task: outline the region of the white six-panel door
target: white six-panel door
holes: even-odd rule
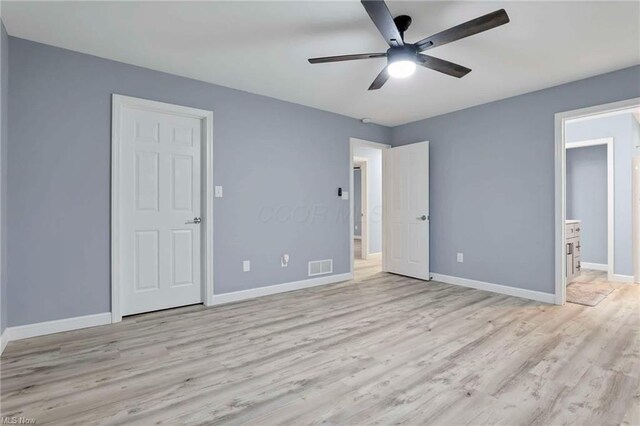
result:
[[[429,149],[428,142],[422,142],[383,150],[384,166],[383,170],[384,176],[385,234],[384,255],[386,271],[425,280],[429,280]]]
[[[123,106],[120,118],[120,259],[121,314],[127,315],[202,302],[201,273],[201,226],[195,218],[201,218],[201,120],[174,114]]]

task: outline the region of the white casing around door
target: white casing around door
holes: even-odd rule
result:
[[[121,139],[120,162],[121,166],[120,231],[122,316],[202,302],[201,275],[201,240],[200,223],[187,223],[201,216],[201,119],[123,106],[119,130]]]
[[[425,280],[429,279],[429,149],[428,142],[422,142],[383,150],[384,209],[385,236],[384,249],[385,271]]]

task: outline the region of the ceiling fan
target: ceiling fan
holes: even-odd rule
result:
[[[460,78],[469,73],[471,69],[445,60],[423,54],[422,52],[499,26],[509,22],[509,18],[505,10],[501,9],[453,27],[414,43],[405,43],[404,36],[412,21],[410,16],[402,15],[393,18],[383,0],[361,0],[362,4],[379,31],[390,47],[385,53],[368,53],[315,58],[308,59],[311,64],[335,62],[375,58],[387,58],[387,65],[378,75],[370,86],[368,90],[378,90],[385,84],[389,77],[403,78],[413,74],[417,64],[454,77]]]

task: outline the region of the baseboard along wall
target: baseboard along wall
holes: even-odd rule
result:
[[[112,324],[111,312],[83,316],[6,328],[1,337],[0,355],[9,342],[28,338],[98,326]],[[308,279],[236,292],[214,295],[212,306],[260,297],[275,294],[346,281],[353,279],[353,273],[345,273]]]
[[[588,269],[602,271],[608,271],[608,265],[606,264],[593,263],[587,262],[582,262],[581,260],[580,265],[581,265],[581,269]]]
[[[436,273],[431,274],[433,280],[449,284],[457,285],[511,296],[524,298],[537,301],[551,304],[555,304],[555,295],[553,294],[518,288],[463,278],[445,275]]]
[[[214,294],[213,301],[213,305],[228,303],[281,293],[307,288],[347,281],[353,279],[353,273],[344,273],[342,274],[330,275],[298,281],[269,286],[234,292],[219,294]]]

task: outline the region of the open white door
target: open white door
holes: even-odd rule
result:
[[[429,280],[429,146],[427,141],[384,150],[383,155],[384,164],[383,168],[384,194],[384,230],[385,240],[384,249],[385,271],[425,280]]]

